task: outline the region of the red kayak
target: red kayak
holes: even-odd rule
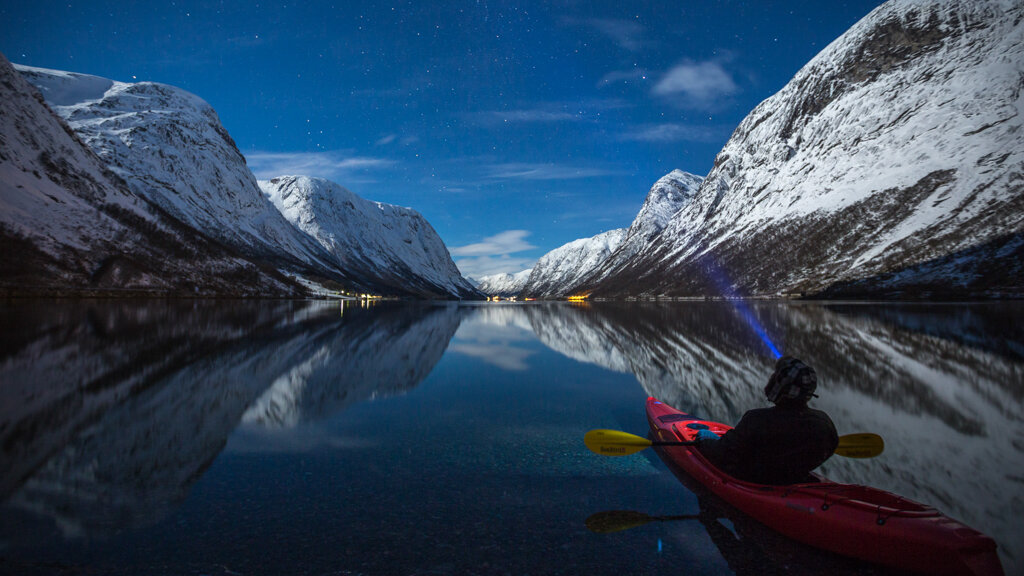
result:
[[[992,539],[930,507],[885,491],[866,486],[837,483],[815,474],[812,482],[781,486],[762,485],[739,480],[717,469],[694,446],[674,446],[660,448],[662,455],[728,503],[772,529],[800,542],[843,555],[907,571],[940,575],[1003,575],[1003,570]],[[651,397],[645,406],[654,441],[695,441],[699,426],[687,427],[691,424],[704,425],[720,435],[731,429],[728,425],[699,419],[675,409]]]

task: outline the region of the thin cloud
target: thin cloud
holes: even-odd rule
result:
[[[587,19],[565,18],[566,24],[586,26],[606,37],[620,47],[631,52],[638,52],[643,46],[644,27],[633,20],[592,18]]]
[[[525,240],[531,233],[526,230],[508,230],[486,238],[480,242],[450,249],[456,264],[462,274],[467,277],[476,279],[493,274],[531,269],[536,260],[512,255],[519,252],[538,248]]]
[[[608,176],[618,174],[618,172],[605,169],[552,164],[548,163],[504,163],[485,166],[487,177],[492,179],[513,180],[528,180],[532,181],[545,180],[573,180]]]
[[[395,162],[387,159],[371,157],[349,156],[341,152],[303,152],[291,153],[269,152],[254,152],[246,156],[247,163],[258,179],[268,179],[283,175],[301,175],[331,179],[343,184],[355,182],[363,183],[374,182],[377,180],[369,176],[374,171],[392,166]]]
[[[576,122],[584,119],[580,115],[560,110],[536,109],[521,109],[517,110],[497,111],[483,111],[469,114],[470,119],[482,125],[498,125],[508,123],[543,123]]]
[[[456,258],[454,262],[464,277],[477,280],[483,277],[501,273],[510,274],[526,269],[532,268],[536,263],[536,259],[505,255],[497,256],[481,256],[466,258]]]
[[[627,141],[635,141],[661,143],[684,142],[716,142],[728,136],[730,129],[723,127],[713,127],[683,124],[670,123],[664,124],[643,126],[622,135],[621,139]]]
[[[397,142],[399,144],[403,146],[408,146],[419,141],[419,137],[413,134],[409,134],[401,136],[397,134],[387,134],[378,139],[374,145],[380,147],[389,145]]]
[[[738,88],[732,77],[719,62],[708,61],[704,62],[688,62],[678,65],[667,72],[655,85],[651,92],[656,96],[673,99],[683,106],[702,108],[710,107],[722,98],[734,94]]]
[[[450,253],[454,256],[488,256],[505,255],[537,248],[524,239],[531,234],[526,230],[507,230],[493,236],[485,238],[482,242],[471,244],[465,246],[452,248]]]
[[[605,19],[591,19],[589,24],[624,49],[633,52],[639,51],[642,46],[642,37],[644,30],[640,24],[634,21],[627,20]]]

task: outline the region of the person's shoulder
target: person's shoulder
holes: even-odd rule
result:
[[[835,432],[835,425],[828,413],[819,409],[808,408],[808,414],[822,426],[827,428],[834,432]]]
[[[750,422],[766,420],[775,417],[776,410],[772,407],[767,407],[763,408],[757,408],[749,410],[745,413],[741,419],[741,422],[744,421]]]
[[[815,408],[807,407],[806,409],[807,413],[811,414],[817,417],[826,419],[831,420],[831,419],[827,412]]]

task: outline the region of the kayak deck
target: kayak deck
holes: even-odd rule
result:
[[[659,453],[728,503],[774,530],[803,543],[840,554],[908,571],[936,574],[1003,574],[994,541],[983,534],[944,515],[933,507],[869,486],[838,483],[813,473],[805,483],[781,486],[763,485],[740,480],[717,469],[693,446],[663,447]],[[647,415],[653,437],[658,441],[693,441],[701,426],[723,435],[731,426],[699,419],[675,409],[653,398],[647,400]]]

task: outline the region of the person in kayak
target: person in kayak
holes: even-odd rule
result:
[[[718,468],[739,479],[764,484],[778,485],[814,481],[809,473],[828,459],[838,446],[838,435],[832,420],[825,412],[808,407],[807,402],[816,396],[817,378],[813,369],[798,359],[786,356],[779,359],[775,369],[764,389],[767,398],[775,406],[751,410],[745,413],[737,425],[720,437],[710,430],[699,430],[697,449]]]

